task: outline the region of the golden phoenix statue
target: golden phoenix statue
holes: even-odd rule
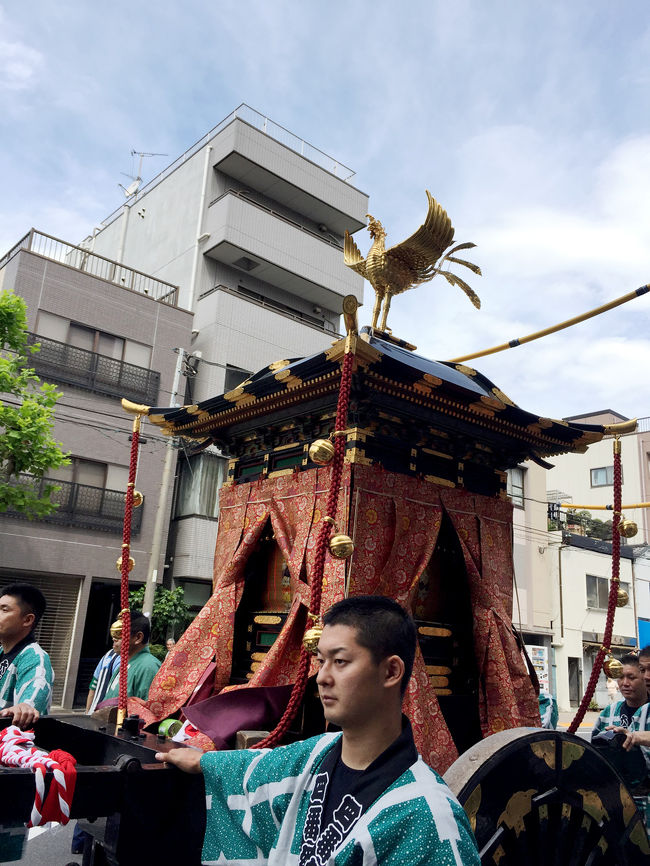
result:
[[[383,302],[383,313],[379,330],[385,331],[387,318],[393,296],[430,280],[439,274],[454,286],[458,286],[469,298],[476,308],[480,308],[480,300],[477,295],[464,280],[443,267],[448,263],[454,263],[468,268],[477,275],[481,275],[481,270],[477,265],[454,256],[457,251],[474,247],[474,243],[461,243],[448,250],[454,238],[454,229],[446,212],[427,190],[428,212],[424,222],[417,231],[404,241],[386,250],[385,245],[386,232],[380,221],[367,214],[369,221],[368,227],[373,243],[365,260],[349,233],[345,231],[344,254],[344,263],[367,279],[374,288],[376,298],[373,310],[372,327],[376,329]]]

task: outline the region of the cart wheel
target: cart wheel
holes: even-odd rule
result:
[[[633,866],[650,863],[650,847],[642,819],[625,784],[610,764],[585,740],[567,733],[534,728],[517,728],[492,735],[470,748],[449,768],[444,778],[465,809],[478,843],[482,866],[522,866]]]

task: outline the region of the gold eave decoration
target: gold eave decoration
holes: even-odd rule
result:
[[[281,360],[274,362],[268,366],[268,371],[273,372],[288,367],[291,361],[284,359],[286,360]]]
[[[365,369],[378,361],[383,357],[382,353],[368,342],[369,336],[364,333],[357,342],[356,346],[354,364],[354,369],[360,368]],[[345,352],[346,338],[337,340],[329,349],[324,351],[325,359],[331,362],[342,362]]]
[[[474,377],[478,375],[476,369],[468,367],[462,364],[454,364],[455,369],[462,374],[470,377]]]
[[[480,414],[472,410],[472,404],[459,403],[434,391],[425,399],[410,386],[382,376],[370,369],[368,376],[369,381],[374,389],[417,405],[426,405],[450,417],[471,422]],[[574,450],[575,446],[551,435],[541,433],[533,436],[527,427],[522,427],[497,415],[490,417],[481,412],[480,416],[482,426],[497,432],[519,438],[544,455],[556,453],[560,450],[569,451]],[[600,434],[595,434],[598,440]]]
[[[214,430],[266,413],[275,408],[291,406],[308,398],[324,395],[338,389],[340,371],[337,367],[331,371],[304,384],[303,389],[283,389],[246,403],[241,400],[236,404],[215,414],[205,413],[206,417],[201,417],[176,427],[177,435],[182,435],[182,431],[191,431],[194,439],[198,433],[208,437]]]

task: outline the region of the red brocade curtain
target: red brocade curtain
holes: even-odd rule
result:
[[[352,514],[355,549],[350,566],[349,595],[378,594],[393,598],[412,612],[420,577],[434,550],[441,524],[440,488],[430,483],[383,470],[379,467],[365,467],[355,466],[352,502]],[[458,753],[439,706],[438,700],[425,668],[423,657],[418,647],[411,681],[405,698],[404,709],[412,724],[416,746],[426,762],[440,773],[444,773],[457,757]]]
[[[511,627],[513,572],[512,545],[512,506],[510,502],[470,494],[463,491],[449,490],[442,493],[442,502],[458,534],[467,570],[474,620],[474,646],[480,681],[479,706],[481,728],[484,736],[509,728],[521,726],[540,726],[538,701]]]
[[[309,594],[309,582],[313,563],[313,548],[321,517],[324,512],[331,472],[329,466],[225,488],[220,491],[219,528],[215,553],[213,595],[167,657],[154,679],[142,714],[148,723],[165,718],[186,704],[213,658],[216,662],[213,693],[217,694],[228,685],[231,673],[235,613],[243,593],[246,564],[269,518],[278,545],[287,563],[290,575],[292,602],[290,611],[281,633],[248,686],[284,685],[295,680]],[[324,601],[333,594],[338,598],[343,595],[345,564],[326,555]],[[350,471],[344,473],[337,515],[337,525],[345,525]]]

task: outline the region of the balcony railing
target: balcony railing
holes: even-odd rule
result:
[[[30,345],[38,343],[41,348],[30,357],[30,363],[41,377],[57,383],[71,385],[95,392],[121,398],[126,397],[136,402],[143,402],[148,405],[156,405],[160,383],[160,373],[119,360],[30,333],[28,338]]]
[[[172,163],[138,190],[137,194],[133,196],[133,201],[138,200],[198,152],[232,122],[239,119],[252,126],[344,181],[350,180],[356,174],[349,167],[329,156],[319,149],[305,141],[246,104],[242,104],[232,112]],[[102,221],[102,226],[106,227],[119,217],[123,210],[122,205]]]
[[[75,246],[33,229],[0,259],[0,270],[21,250],[26,250],[97,277],[101,279],[135,291],[172,306],[176,306],[178,302],[178,287],[94,253],[83,247]]]
[[[121,534],[123,527],[125,500],[125,492],[81,484],[45,478],[37,479],[28,474],[22,474],[16,479],[19,485],[32,489],[41,497],[47,485],[54,484],[60,488],[52,493],[50,499],[58,506],[56,510],[44,517],[34,518],[46,523]],[[132,511],[132,536],[140,533],[144,504]],[[4,514],[13,518],[26,518],[22,513],[8,510]]]

